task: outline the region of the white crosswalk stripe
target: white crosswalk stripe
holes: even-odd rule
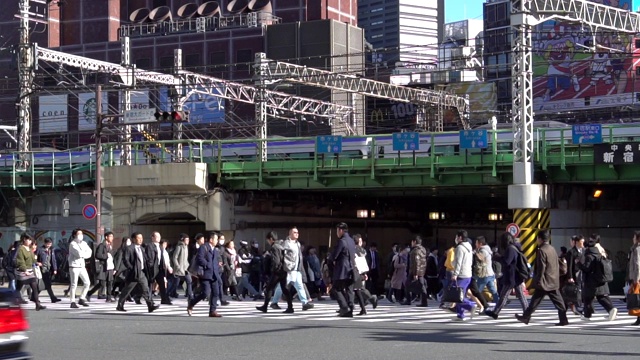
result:
[[[383,300],[375,310],[368,306],[368,314],[363,316],[354,315],[360,310],[357,305],[353,318],[341,318],[336,315],[337,306],[334,301],[315,302],[313,309],[302,311],[300,303],[294,303],[295,314],[283,314],[284,304],[280,303],[281,310],[268,309],[267,313],[259,312],[254,308],[262,303],[255,301],[230,302],[229,306],[219,306],[217,310],[226,319],[237,319],[260,318],[282,321],[301,319],[315,321],[350,321],[358,323],[391,323],[416,325],[441,323],[453,326],[492,326],[509,328],[536,327],[555,328],[554,324],[558,322],[557,312],[549,301],[544,301],[534,314],[528,325],[522,324],[515,319],[515,314],[521,314],[522,310],[517,301],[501,311],[499,319],[494,320],[484,315],[477,315],[471,320],[468,315],[465,322],[456,321],[454,313],[438,308],[435,302],[430,302],[430,307],[424,308],[391,304]],[[84,316],[98,314],[123,314],[157,316],[172,316],[187,317],[185,298],[172,300],[174,305],[164,305],[149,315],[146,305],[139,305],[129,302],[125,304],[126,313],[116,311],[116,303],[106,303],[102,300],[93,300],[88,307],[70,310],[68,300],[53,304],[42,301],[47,307],[47,311],[66,311]],[[640,330],[640,326],[631,325],[636,318],[627,315],[623,305],[616,320],[610,322],[605,311],[599,308],[590,321],[581,320],[579,316],[568,314],[570,324],[563,328],[568,329],[589,329],[627,331]],[[208,317],[208,306],[206,302],[202,302],[193,309],[193,317]],[[32,304],[24,306],[28,309],[33,309]]]

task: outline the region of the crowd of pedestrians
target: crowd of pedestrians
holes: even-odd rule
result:
[[[152,233],[149,242],[145,244],[143,234],[136,232],[117,249],[113,247],[114,236],[109,231],[94,252],[83,238],[82,230],[76,229],[71,233],[68,255],[70,308],[88,307],[93,295],[108,302],[115,302],[116,310],[126,312],[125,303],[145,301],[150,313],[163,305],[173,305],[172,301],[182,290],[187,300],[186,314],[191,315],[195,307],[203,301],[208,303],[210,318],[222,317],[217,308],[248,297],[265,302],[255,308],[262,312],[281,309],[278,303],[282,299],[287,303],[283,313],[294,313],[294,297],[300,301],[302,311],[312,309],[314,300],[323,302],[325,293],[337,302],[337,317],[353,317],[356,304],[361,309],[356,315],[366,315],[368,304],[375,310],[380,298],[377,285],[381,260],[375,243],[368,247],[360,234],[350,236],[347,223],[339,223],[335,228],[337,239],[326,255],[320,258],[313,247],[305,248],[301,241],[299,228],[291,227],[284,241],[273,231],[266,236],[267,248],[263,254],[257,243],[241,242],[237,252],[233,241],[227,241],[219,231],[195,235],[193,243],[187,234],[181,234],[176,246],[170,246],[157,231]],[[438,301],[443,311],[455,312],[458,322],[482,314],[497,320],[501,311],[509,302],[509,295],[514,293],[524,311],[515,318],[526,325],[544,297],[548,296],[558,312],[558,326],[568,325],[567,310],[589,322],[594,312],[593,301],[598,301],[607,312],[610,322],[617,318],[618,310],[612,303],[608,284],[612,279],[608,256],[597,233],[586,239],[580,235],[572,236],[570,249],[563,248],[559,256],[550,243],[549,230],[538,231],[535,262],[530,266],[517,239],[505,232],[492,247],[482,235],[471,241],[466,231],[459,230],[451,247],[442,253],[425,247],[421,237],[416,235],[405,248],[395,243],[387,260],[386,298],[391,302],[427,308],[430,300]],[[45,309],[39,299],[39,292],[46,290],[52,303],[62,301],[53,294],[51,283],[59,268],[49,238],[39,248],[33,238],[25,232],[3,256],[2,267],[11,289],[21,292],[23,301],[32,300],[37,311]],[[640,232],[635,232],[629,258],[627,282],[634,286],[640,279]],[[95,260],[95,281],[92,287],[86,264],[88,259]],[[535,291],[528,301],[525,284]],[[153,300],[156,294],[160,297],[160,305]],[[83,289],[76,295],[81,280]],[[640,316],[634,324],[640,325]]]

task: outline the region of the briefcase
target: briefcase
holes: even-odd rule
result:
[[[568,283],[563,287],[561,291],[562,295],[563,298],[566,303],[572,303],[576,304],[581,302],[581,291],[579,286],[578,286],[574,283]]]
[[[460,287],[454,282],[444,289],[442,298],[442,302],[459,303],[463,302],[465,296],[464,289]]]

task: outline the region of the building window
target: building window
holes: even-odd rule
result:
[[[169,71],[173,69],[174,61],[174,60],[173,56],[167,56],[163,57],[160,57],[159,64],[160,69],[164,71]]]
[[[238,50],[236,54],[236,62],[237,64],[236,69],[239,71],[249,71],[250,68],[253,63],[253,53],[251,49],[245,49],[241,50]]]
[[[201,59],[201,55],[198,53],[194,54],[187,54],[185,57],[184,64],[184,68],[187,70],[196,72],[200,72],[201,70],[200,66],[202,65]]]
[[[142,69],[150,69],[151,67],[151,59],[149,58],[141,58],[143,59],[139,59],[135,60],[136,69],[137,68]]]

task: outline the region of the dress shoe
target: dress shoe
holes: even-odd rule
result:
[[[74,302],[73,301],[70,305],[70,308],[73,308],[76,309],[80,307]]]
[[[161,305],[149,305],[148,308],[148,312],[151,313],[161,307],[159,306]]]
[[[529,324],[530,318],[526,317],[523,315],[516,314],[515,317],[518,321],[523,323],[527,325]]]
[[[90,302],[90,297],[91,299],[92,294],[87,294],[86,299],[87,302]]]
[[[97,298],[101,300],[105,300],[107,297],[104,295],[99,295]]]
[[[25,305],[23,304],[28,304],[29,302],[23,299],[20,299],[19,303]]]
[[[416,307],[428,307],[428,304],[426,303],[420,303],[422,304],[417,304]]]
[[[63,295],[64,297],[68,297],[69,293],[69,290],[64,290],[64,294]]]
[[[308,302],[309,303],[303,304],[302,309],[304,311],[314,308],[314,305],[313,304]]]
[[[376,309],[378,305],[378,301],[377,297],[372,297],[370,300],[370,301],[372,305],[373,309]]]
[[[262,306],[256,306],[256,309],[264,313],[268,313],[267,312],[268,307],[264,305]]]
[[[110,297],[107,297],[105,301],[106,303],[110,303],[114,302],[114,299]]]
[[[188,306],[186,310],[188,315],[188,316],[192,316],[192,312],[193,308],[192,306]]]
[[[498,313],[497,315],[494,311],[488,310],[487,310],[483,313],[486,315],[494,319],[495,320],[499,319],[498,318]]]
[[[161,301],[161,304],[166,305],[173,305],[173,303],[171,301],[167,300],[163,301]]]
[[[260,294],[258,294],[254,296],[251,298],[255,301],[260,300],[264,300],[264,296]]]
[[[56,303],[61,301],[61,299],[57,298],[53,299],[52,298],[51,303]]]
[[[278,310],[282,308],[276,303],[271,303],[270,307],[273,309],[274,309]]]
[[[85,300],[81,299],[79,299],[78,302],[78,304],[84,306],[84,307],[88,307],[89,306]]]
[[[367,313],[366,309],[363,308],[357,315],[361,316],[362,315],[367,315]]]
[[[116,310],[122,312],[126,312],[126,310],[125,310],[123,305],[118,305],[116,308]]]
[[[37,304],[35,310],[38,311],[46,309],[46,307],[39,304]]]
[[[635,326],[640,326],[640,317],[638,317],[635,323],[631,324]]]
[[[404,305],[406,306],[411,305],[411,301],[404,301],[400,303],[400,305]]]
[[[285,313],[289,314],[294,313],[294,309],[292,308],[288,308],[282,313]]]
[[[352,318],[353,316],[353,311],[351,310],[348,311],[339,313],[338,315],[339,317],[343,317]]]
[[[230,303],[229,302],[225,300],[221,300],[221,302],[220,302],[222,306],[228,306]]]
[[[569,322],[567,321],[562,321],[560,322],[555,324],[555,326],[564,326],[569,325]]]
[[[214,311],[209,313],[209,317],[220,318],[223,316],[218,313],[216,312],[218,311]]]
[[[137,304],[141,304],[141,299],[139,298],[135,299],[134,298],[134,302]]]

